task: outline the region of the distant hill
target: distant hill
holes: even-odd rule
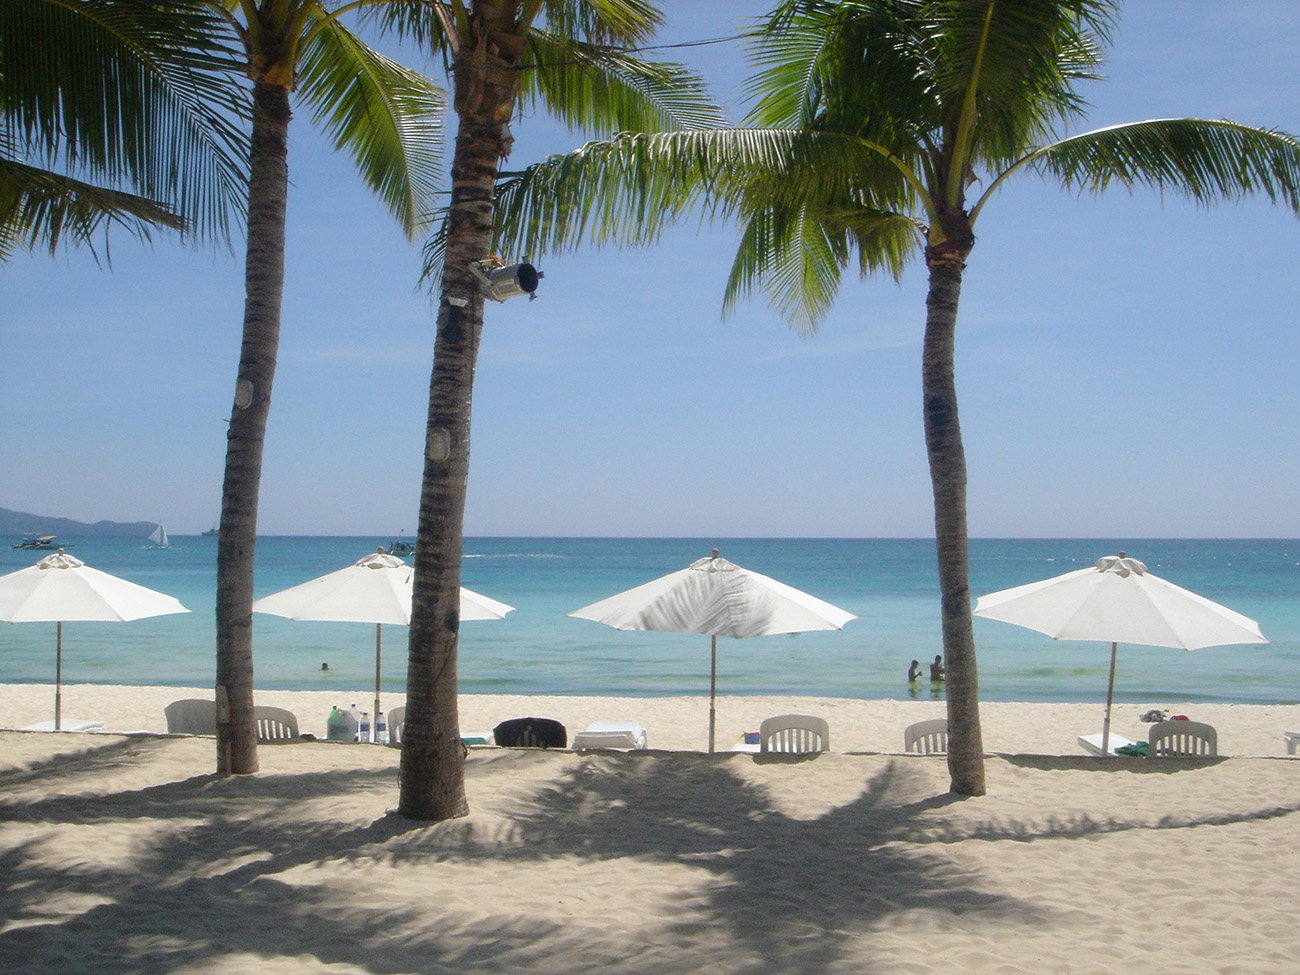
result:
[[[0,536],[57,535],[70,539],[96,537],[115,537],[146,538],[155,527],[155,523],[146,521],[125,523],[104,520],[92,524],[64,518],[33,514],[0,507]]]

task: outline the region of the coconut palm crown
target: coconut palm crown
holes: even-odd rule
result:
[[[833,304],[844,272],[899,274],[910,259],[923,258],[929,271],[922,376],[925,431],[933,491],[947,679],[951,784],[956,794],[983,795],[985,782],[968,578],[965,463],[954,382],[954,339],[961,282],[981,212],[1011,175],[1030,172],[1080,191],[1144,187],[1204,204],[1260,193],[1300,214],[1300,143],[1290,134],[1229,121],[1191,118],[1148,120],[1065,135],[1086,113],[1079,86],[1096,78],[1119,5],[1101,0],[784,0],[753,33],[756,72],[748,89],[754,103],[743,127],[720,131],[621,136],[539,164],[501,188],[497,228],[501,245],[539,254],[593,242],[651,243],[668,223],[702,202],[705,214],[736,221],[742,233],[725,294],[726,308],[758,286],[792,324],[811,330]]]

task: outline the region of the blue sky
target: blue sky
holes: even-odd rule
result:
[[[797,335],[758,296],[723,320],[720,296],[736,242],[733,229],[688,226],[649,251],[599,250],[534,261],[546,273],[537,300],[490,305],[476,383],[467,534],[476,535],[923,536],[933,533],[920,416],[920,352],[926,277],[916,266],[902,280],[846,281],[836,308],[813,338]],[[1179,537],[1300,536],[1298,220],[1260,199],[1206,210],[1143,192],[1082,199],[1027,176],[1008,183],[982,214],[965,281],[959,320],[958,383],[970,473],[970,531],[977,536]],[[207,529],[218,518],[225,432],[239,347],[243,275],[236,257],[190,252],[161,237],[147,250],[125,236],[115,241],[112,270],[100,270],[87,254],[19,256],[0,271],[0,442],[0,506],[86,520],[162,520],[173,535]],[[421,259],[347,168],[313,136],[305,109],[292,126],[289,248],[280,359],[266,449],[259,530],[269,534],[414,534],[434,323],[428,300],[415,289]],[[1166,116],[1226,117],[1300,134],[1294,52],[1300,40],[1300,6],[1289,0],[1144,0],[1127,4],[1102,84],[1090,87],[1088,127]],[[667,41],[720,37],[768,2],[669,0]],[[739,106],[735,85],[746,75],[739,44],[684,48],[674,54],[699,66],[724,104]],[[518,121],[512,167],[582,142],[540,117]]]

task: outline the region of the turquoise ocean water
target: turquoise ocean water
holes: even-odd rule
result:
[[[716,547],[730,560],[816,595],[859,616],[842,630],[719,642],[719,693],[929,699],[943,692],[904,682],[909,660],[929,661],[940,648],[934,542],[922,539],[723,539],[471,538],[466,541],[462,584],[517,608],[503,621],[468,621],[462,628],[459,665],[461,693],[645,696],[708,693],[708,637],[620,631],[565,615],[580,607],[684,566]],[[1256,619],[1272,645],[1209,648],[1192,652],[1121,645],[1115,700],[1135,702],[1197,701],[1300,704],[1300,540],[976,540],[971,543],[972,592],[975,596],[1083,567],[1122,548],[1159,576]],[[64,682],[210,686],[214,676],[215,537],[173,536],[169,550],[147,550],[138,539],[77,539],[69,551],[89,565],[177,597],[192,613],[124,623],[71,623],[64,625]],[[1017,626],[976,619],[981,696],[985,700],[1088,702],[1105,700],[1108,645],[1057,641]],[[264,689],[363,691],[373,684],[374,627],[364,624],[296,622],[255,614],[255,684]],[[258,541],[256,593],[262,596],[345,566],[387,541],[371,537],[263,537]],[[54,623],[0,625],[0,683],[51,683],[54,678]],[[385,692],[403,690],[407,628],[392,625],[384,628]],[[0,575],[35,563],[41,554],[6,548],[0,551]]]

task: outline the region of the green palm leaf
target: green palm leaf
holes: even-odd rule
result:
[[[245,203],[247,137],[242,127],[248,110],[236,82],[240,68],[234,53],[221,39],[229,28],[202,0],[29,0],[6,0],[0,7],[0,111],[17,159],[65,170],[74,177],[94,178],[153,197],[184,218],[191,234],[224,238]]]
[[[1300,214],[1300,142],[1294,136],[1276,130],[1253,128],[1227,120],[1161,119],[1114,126],[1063,139],[1034,152],[1025,161],[1041,172],[1053,174],[1068,186],[1099,193],[1115,182],[1130,189],[1140,185],[1182,196],[1202,204],[1260,193]]]
[[[332,19],[313,32],[302,53],[298,82],[300,96],[312,107],[313,118],[331,138],[335,146],[352,154],[364,178],[399,220],[408,235],[413,235],[431,219],[434,195],[440,178],[441,122],[445,93],[427,78],[377,53],[337,21]]]

